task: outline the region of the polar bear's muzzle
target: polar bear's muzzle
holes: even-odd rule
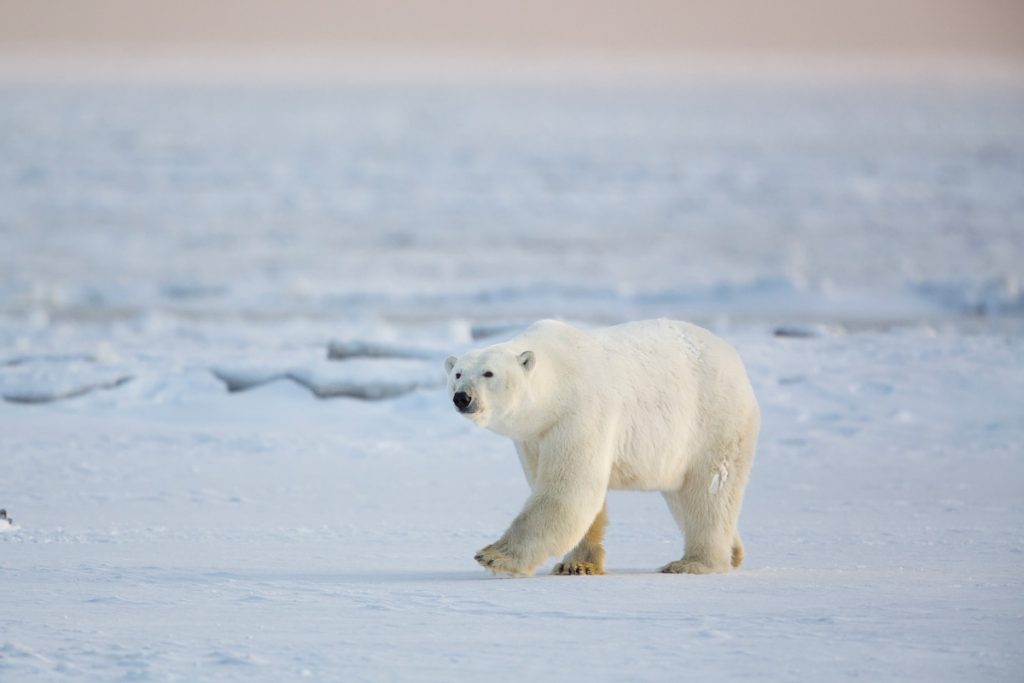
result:
[[[458,411],[464,414],[475,413],[478,409],[478,403],[474,402],[473,397],[464,391],[458,391],[453,396],[453,402]]]

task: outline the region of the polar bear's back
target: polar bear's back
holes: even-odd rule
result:
[[[636,361],[665,369],[684,370],[698,375],[709,371],[742,370],[742,363],[736,351],[729,344],[706,329],[687,322],[663,319],[627,323],[595,330],[589,333],[600,346],[605,349],[612,361],[630,364]]]
[[[705,329],[687,322],[664,319],[655,319],[628,323],[597,329],[590,332],[594,339],[610,350],[635,353],[682,352],[694,363],[701,363],[705,350],[721,346],[726,348],[718,350],[732,349],[725,342]]]
[[[628,323],[602,328],[582,330],[556,320],[543,320],[534,324],[519,339],[521,347],[540,346],[559,357],[564,368],[588,374],[592,372],[607,380],[623,372],[630,373],[640,369],[652,372],[651,377],[663,376],[667,373],[680,373],[688,375],[716,374],[738,372],[745,380],[745,371],[737,352],[729,344],[706,329],[683,321],[656,319]]]
[[[558,321],[546,320],[536,323],[513,344],[524,349],[538,347],[555,360],[562,376],[573,375],[583,381],[580,389],[611,402],[615,396],[628,403],[644,405],[651,403],[693,406],[698,400],[706,409],[713,409],[720,399],[732,402],[755,402],[742,361],[733,347],[706,329],[687,322],[664,319],[655,319],[585,330]]]

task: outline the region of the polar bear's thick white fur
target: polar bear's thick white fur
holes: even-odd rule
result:
[[[555,567],[555,574],[604,573],[603,533],[607,521],[605,500],[608,489],[661,490],[686,540],[683,557],[660,568],[664,573],[722,573],[740,564],[743,554],[737,523],[756,444],[760,421],[758,404],[740,357],[730,345],[703,328],[680,321],[651,320],[586,331],[545,319],[511,340],[445,360],[449,393],[457,409],[476,424],[513,439],[532,492],[523,509],[502,537],[476,554],[477,561],[497,574],[528,575],[551,556],[566,555]]]

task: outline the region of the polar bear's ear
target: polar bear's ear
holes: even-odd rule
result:
[[[449,356],[445,361],[445,365],[446,373],[450,374],[458,359],[454,356]]]
[[[532,370],[535,364],[535,357],[533,351],[526,351],[518,355],[518,364],[526,371]]]

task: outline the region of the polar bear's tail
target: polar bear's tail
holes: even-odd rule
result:
[[[743,546],[739,536],[736,536],[733,542],[731,554],[731,564],[733,568],[737,568],[743,563],[744,555]]]

